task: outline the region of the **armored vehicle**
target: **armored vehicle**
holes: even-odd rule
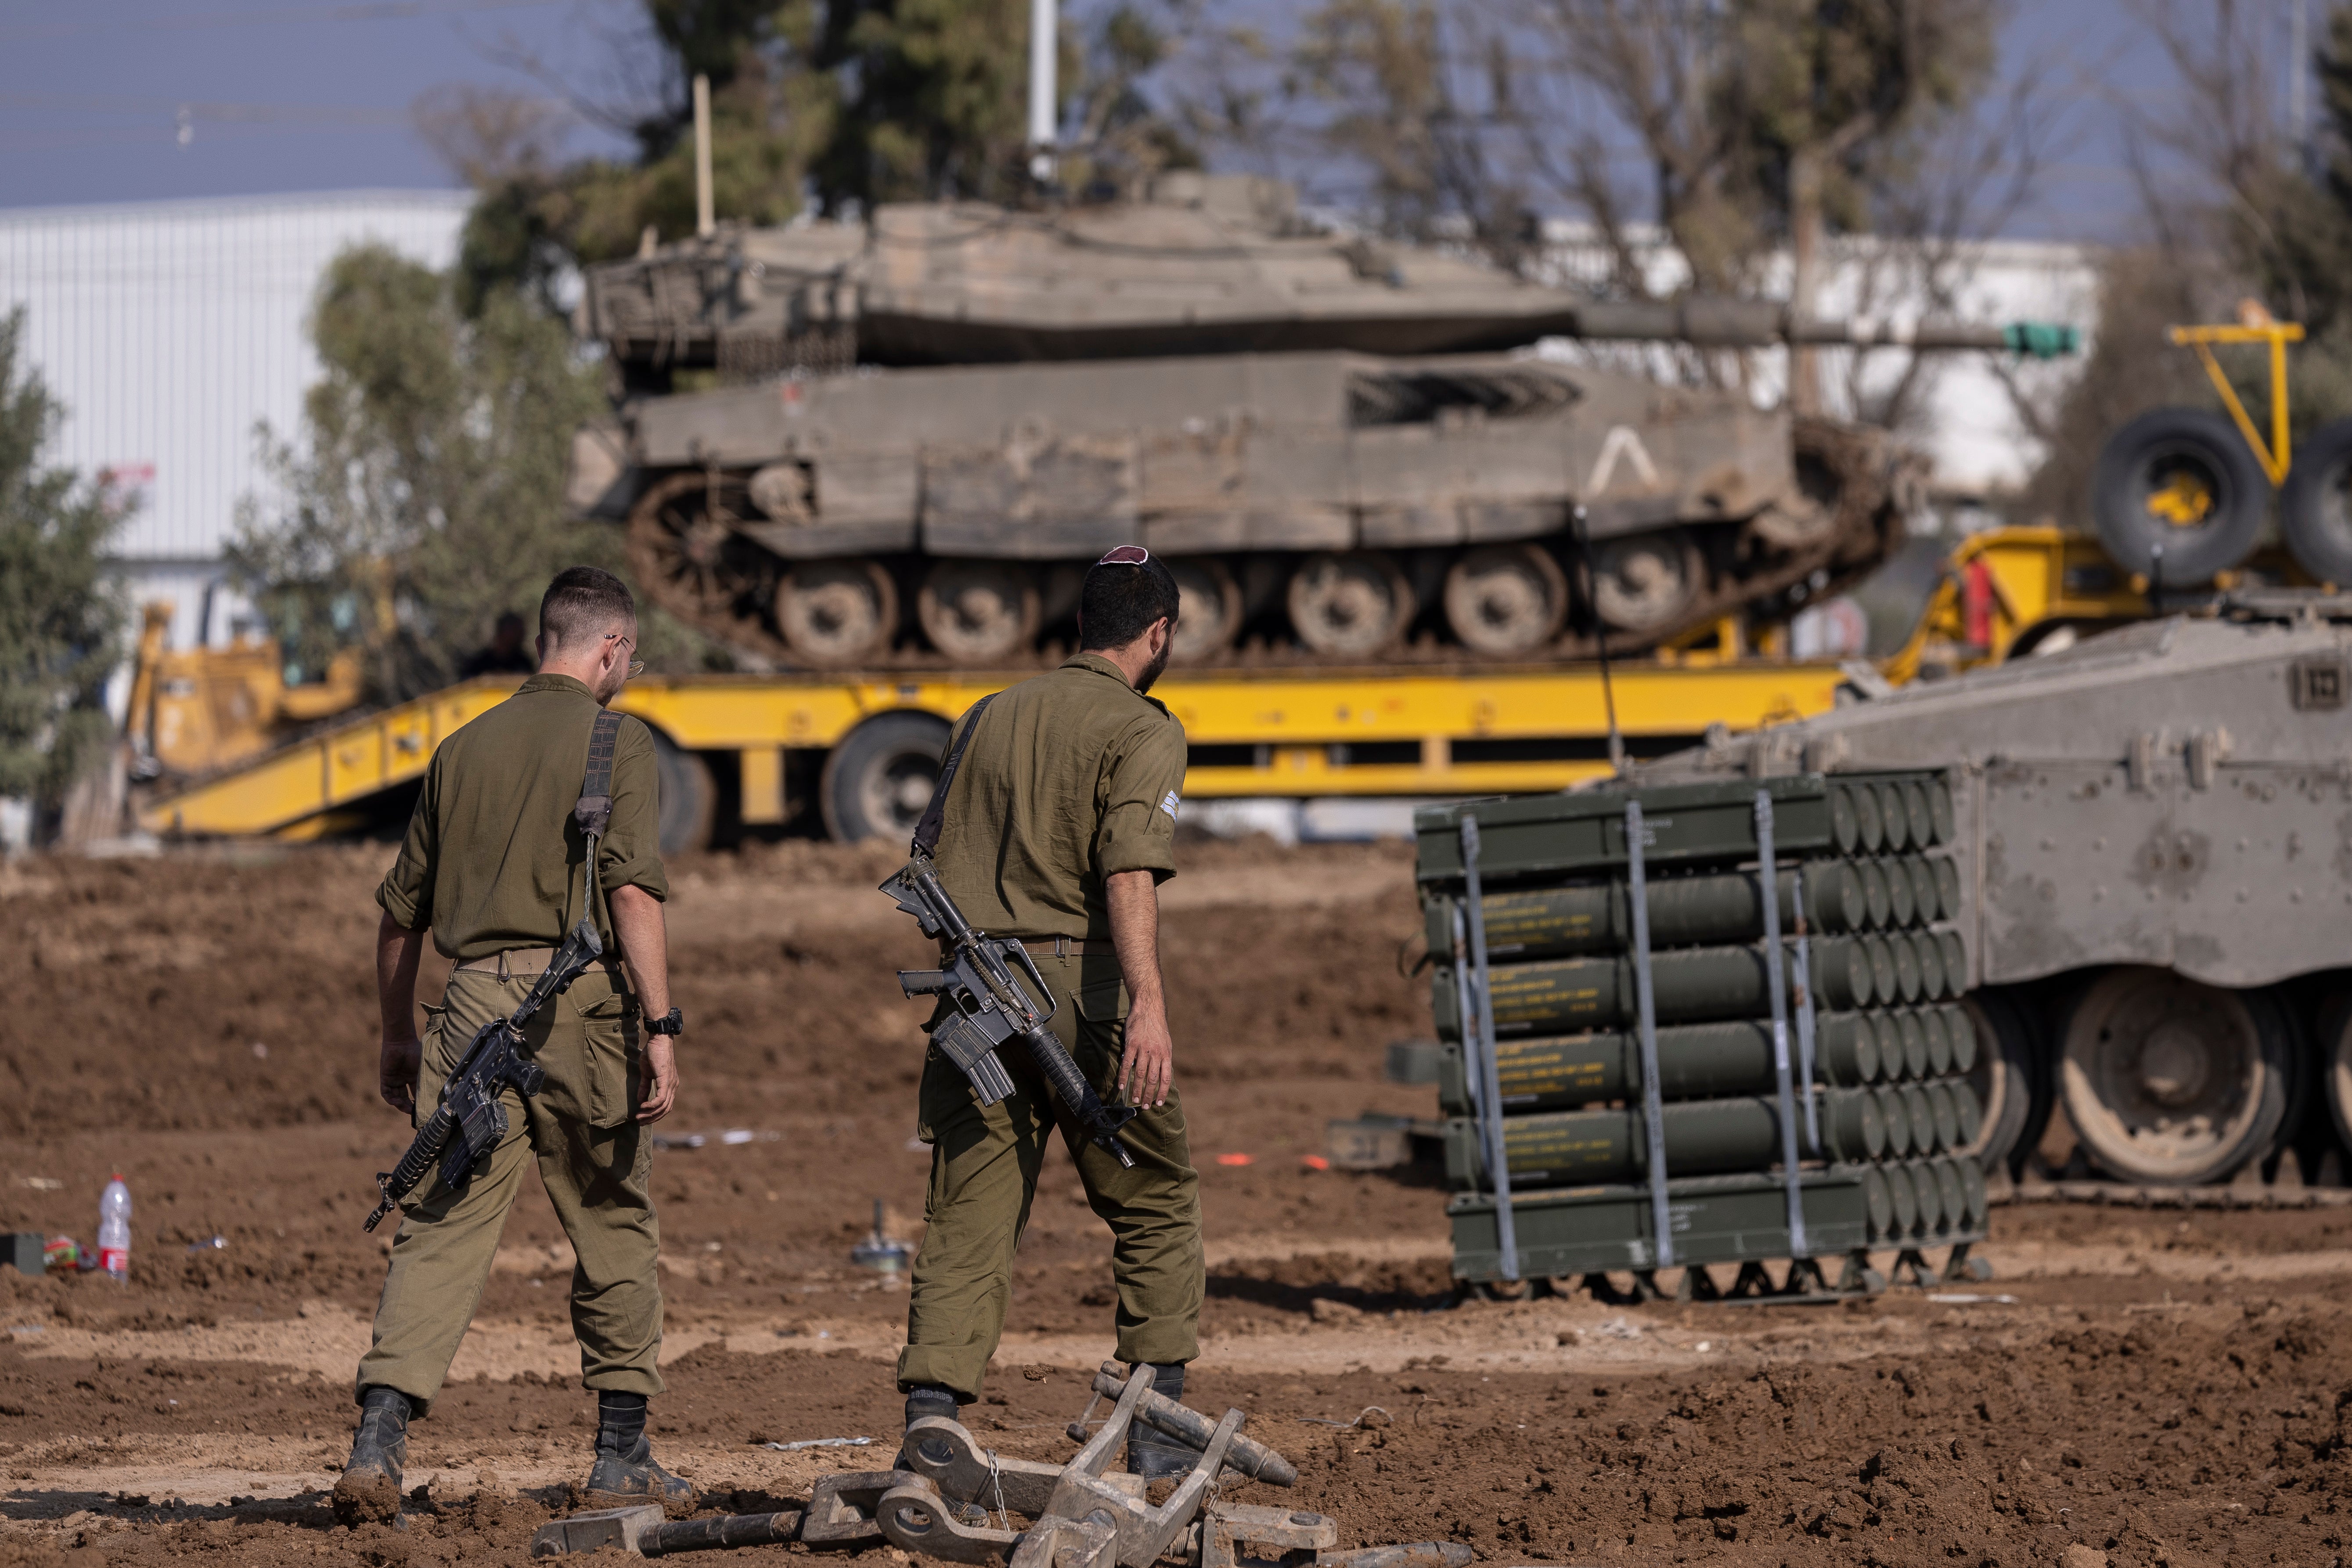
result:
[[[2087,1164],[2121,1180],[2165,1187],[2212,1184],[2297,1152],[2297,1172],[2326,1179],[2352,1128],[2352,595],[2270,588],[2225,597],[2203,611],[2112,630],[2048,655],[1865,697],[1802,721],[1710,742],[1638,770],[1638,783],[1939,768],[1949,782],[1956,830],[1948,836],[1959,885],[1960,982],[1985,1049],[1977,1076],[1987,1164],[2024,1158],[2053,1099],[2063,1106]],[[1886,853],[1902,850],[1900,808],[1862,813],[1864,836],[1877,823]]]
[[[2063,331],[1789,321],[1780,307],[1731,300],[1616,305],[1526,281],[1459,256],[1311,230],[1275,182],[1185,174],[1162,177],[1148,200],[1035,211],[956,205],[883,205],[866,221],[729,231],[589,270],[577,326],[606,346],[622,395],[615,416],[576,443],[572,500],[582,511],[625,522],[638,578],[667,608],[757,659],[789,667],[1019,667],[1067,625],[1083,566],[1108,545],[1139,540],[1169,560],[1185,594],[1175,656],[1185,663],[1555,657],[1586,652],[1599,626],[1623,649],[1651,646],[1738,608],[1786,609],[1864,571],[1883,554],[1906,463],[1881,434],[1756,408],[1744,392],[1660,382],[1545,350],[1563,338],[1747,348],[1792,342],[2052,352],[2072,346]],[[1589,610],[1564,631],[1590,566]]]

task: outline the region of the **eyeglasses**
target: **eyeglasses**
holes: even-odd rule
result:
[[[646,660],[639,659],[629,662],[626,673],[628,679],[636,679],[644,673],[646,668]],[[625,634],[614,633],[608,633],[604,639],[608,641],[618,639],[634,647],[635,644],[634,638]]]
[[[1101,557],[1096,564],[1099,566],[1115,565],[1139,566],[1147,563],[1150,558],[1145,547],[1131,544],[1116,547]]]

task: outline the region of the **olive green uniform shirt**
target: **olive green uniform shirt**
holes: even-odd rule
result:
[[[1160,703],[1132,689],[1116,665],[1098,654],[1080,653],[1052,672],[1010,687],[989,702],[951,785],[935,858],[942,885],[972,926],[995,936],[1108,939],[1111,935],[1104,879],[1121,871],[1150,870],[1157,883],[1174,874],[1173,837],[1187,754],[1183,727]]]
[[[516,948],[557,946],[581,912],[584,838],[570,816],[583,790],[591,734],[599,707],[586,685],[566,675],[539,674],[525,681],[512,696],[458,729],[436,751],[397,860],[377,890],[377,901],[398,925],[413,931],[430,926],[439,952],[460,963]],[[621,719],[612,776],[613,816],[598,847],[600,888],[635,886],[665,901],[668,889],[658,855],[657,779],[651,733],[640,720]],[[593,918],[608,953],[616,948],[602,898]]]

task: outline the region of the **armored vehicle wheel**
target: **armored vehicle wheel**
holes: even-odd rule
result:
[[[1443,592],[1447,623],[1463,644],[1475,652],[1501,656],[1532,653],[1552,638],[1562,624],[1567,609],[1567,580],[1555,558],[1538,544],[1519,543],[1480,548],[1462,557],[1449,569]]]
[[[730,481],[714,481],[700,473],[678,473],[657,483],[638,501],[630,517],[626,553],[633,572],[650,596],[689,621],[731,618],[737,612],[737,598],[756,583],[755,547],[734,533],[732,524],[744,512],[742,488]]]
[[[1638,637],[1661,636],[1685,617],[1705,585],[1705,563],[1695,541],[1684,529],[1666,530],[1599,543],[1592,549],[1593,597],[1598,614],[1613,629]]]
[[[659,847],[664,856],[678,855],[709,847],[716,813],[716,789],[707,763],[697,754],[678,747],[658,730],[652,730],[657,784],[656,816]]]
[[[2327,998],[2317,1013],[2316,1055],[2324,1079],[2324,1090],[2337,1133],[2347,1146],[2352,1146],[2352,992]]]
[[[1306,558],[1292,575],[1286,591],[1286,605],[1292,625],[1300,641],[1315,653],[1362,657],[1379,652],[1396,642],[1412,618],[1415,604],[1409,582],[1393,559],[1376,551],[1319,554]]]
[[[1175,664],[1193,664],[1214,658],[1231,648],[1239,631],[1243,609],[1241,590],[1223,561],[1204,557],[1169,559],[1166,563],[1180,589],[1180,606],[1171,658]]]
[[[910,837],[935,788],[941,757],[950,733],[948,722],[929,713],[900,710],[879,714],[862,722],[830,751],[820,778],[818,805],[828,837],[836,842],[856,842],[877,836],[902,838]]]
[[[2060,1053],[2060,1094],[2088,1155],[2119,1179],[2155,1184],[2195,1185],[2219,1181],[2267,1154],[2279,1135],[2291,1099],[2294,1043],[2285,1018],[2264,993],[2215,988],[2152,966],[2121,966],[2106,971],[2082,993],[2068,1019]]]
[[[2096,461],[2091,496],[2096,531],[2110,556],[2126,569],[2156,575],[2154,550],[2160,545],[2162,584],[2178,587],[2203,583],[2242,560],[2252,550],[2265,513],[2269,489],[2264,474],[2234,427],[2220,415],[2186,408],[2159,408],[2133,419],[2110,437]]]
[[[959,663],[983,663],[1012,658],[1027,652],[1037,635],[1041,616],[1041,599],[1034,575],[1017,563],[978,560],[943,560],[930,566],[918,595],[918,617],[932,647]]]
[[[2282,496],[2281,523],[2286,544],[2298,563],[2315,579],[2342,587],[2352,586],[2352,420],[2338,420],[2322,426],[2297,448]]]
[[[887,651],[899,615],[897,590],[887,571],[871,560],[800,562],[781,576],[776,589],[773,608],[776,623],[795,656],[818,668],[839,668]]]

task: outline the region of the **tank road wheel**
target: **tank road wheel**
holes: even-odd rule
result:
[[[2050,1099],[2047,1075],[2042,1071],[2042,1053],[2026,1010],[2000,988],[1986,988],[1969,994],[1948,1018],[1959,1027],[1973,1029],[1976,1041],[1974,1067],[1965,1075],[1980,1105],[1980,1127],[1976,1140],[1961,1152],[1977,1160],[1986,1172],[2013,1165],[2031,1146],[2028,1136],[2037,1140],[2047,1121]]]
[[[930,566],[919,591],[918,619],[933,647],[959,664],[984,664],[1025,656],[1034,643],[1041,622],[1041,598],[1034,574],[1017,563],[980,560],[942,560]]]
[[[898,621],[898,603],[896,586],[887,570],[871,560],[833,560],[796,563],[779,579],[774,600],[774,618],[793,653],[816,668],[840,668],[887,651]]]
[[[2215,988],[2154,967],[2119,966],[2103,974],[2081,994],[2067,1023],[2060,1056],[2060,1093],[2086,1152],[2104,1169],[2121,1179],[2154,1184],[2191,1185],[2218,1182],[2268,1153],[2280,1133],[2291,1096],[2294,1043],[2284,1016],[2262,993]]]
[[[1600,542],[1592,548],[1593,596],[1598,613],[1610,626],[1639,637],[1661,637],[1674,630],[1688,614],[1705,584],[1705,565],[1696,542],[1685,530],[1670,529]]]
[[[1772,502],[1755,517],[1750,525],[1754,534],[1781,550],[1800,550],[1824,542],[1834,535],[1841,521],[1845,481],[1828,452],[1805,443],[1801,434],[1794,461],[1794,492]]]
[[[1567,583],[1559,565],[1549,552],[1531,542],[1483,547],[1462,557],[1449,569],[1443,592],[1447,622],[1463,646],[1481,654],[1507,656],[1531,653],[1550,640],[1561,626],[1567,608]]]
[[[701,473],[677,473],[656,484],[631,512],[626,552],[632,572],[654,599],[686,619],[709,625],[739,618],[738,597],[755,583],[757,547],[735,534],[732,524],[741,513],[742,487],[725,481],[715,483]]]
[[[1233,647],[1242,621],[1242,595],[1238,584],[1224,563],[1213,557],[1167,559],[1165,563],[1180,589],[1180,607],[1171,658],[1176,664],[1194,664],[1216,658]]]
[[[1378,552],[1313,554],[1301,563],[1287,584],[1286,605],[1293,628],[1301,642],[1316,654],[1366,657],[1393,645],[1412,618],[1415,604],[1409,582],[1395,561]]]
[[[710,843],[716,811],[717,792],[709,767],[698,754],[680,748],[659,730],[651,730],[656,772],[656,821],[660,852],[667,857],[707,848]]]
[[[2091,498],[2097,534],[2110,555],[2127,571],[2153,574],[2154,549],[2161,545],[2163,583],[2175,587],[2200,584],[2240,563],[2253,548],[2267,506],[2269,487],[2263,472],[2233,426],[2219,415],[2197,409],[2159,408],[2133,419],[2110,437],[2096,459]]]
[[[2352,420],[2339,420],[2322,426],[2294,452],[2294,463],[2283,491],[2281,509],[2282,531],[2295,561],[2316,581],[2352,588]]]
[[[871,717],[849,732],[828,754],[820,778],[819,810],[829,837],[837,842],[856,842],[877,835],[902,839],[910,837],[934,790],[950,729],[949,722],[925,711],[896,710]]]

